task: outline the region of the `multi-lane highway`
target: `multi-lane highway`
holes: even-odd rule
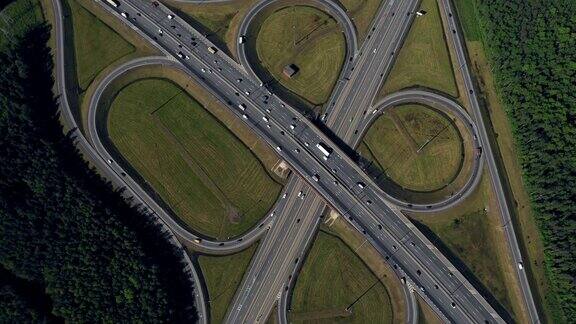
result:
[[[256,319],[266,318],[275,301],[274,294],[278,291],[283,291],[280,297],[281,306],[279,310],[281,322],[285,320],[285,312],[288,304],[289,288],[295,279],[294,271],[303,261],[303,256],[308,246],[291,238],[299,237],[302,232],[308,233],[305,242],[310,242],[316,231],[303,227],[296,227],[289,230],[269,233],[264,244],[270,241],[278,242],[279,249],[275,251],[268,251],[267,259],[271,259],[277,262],[263,263],[258,261],[264,257],[253,259],[249,273],[259,273],[259,279],[263,281],[255,286],[250,280],[251,275],[246,276],[236,295],[235,299],[229,309],[227,322],[249,322]],[[398,16],[394,19],[390,20],[394,12],[408,10],[401,6],[412,5],[417,1],[413,1],[382,6],[374,18],[374,23],[366,41],[363,45],[363,49],[367,48],[384,51],[391,46],[399,47],[401,42],[396,40],[403,38],[412,17]],[[349,95],[351,87],[357,90],[357,98],[362,98],[365,92],[371,89],[355,82],[369,76],[364,74],[359,78],[349,78],[351,66],[356,68],[355,77],[364,70],[352,58],[357,56],[355,51],[353,55],[349,53],[341,73],[341,81],[347,80],[351,82],[339,82],[331,97],[337,99],[342,95]],[[291,215],[291,218],[310,222],[319,218],[317,209],[307,209]],[[384,61],[389,64],[380,64],[383,68],[391,66],[390,62],[395,57],[391,56],[369,55],[361,62],[365,65],[374,61]],[[355,29],[344,19],[338,19],[343,26],[348,41],[355,39],[347,35]],[[332,130],[338,135],[347,131],[352,123],[342,123],[339,128]],[[291,267],[285,268],[279,267],[287,259],[299,260]],[[316,205],[321,198],[318,195],[313,193],[306,198]],[[408,314],[413,314],[417,307],[407,299]],[[392,32],[392,27],[399,22],[404,24],[405,28]],[[248,23],[242,23],[240,30],[240,35],[244,35],[248,29]],[[333,115],[342,114],[341,118],[347,118],[345,115],[350,109],[341,109]],[[239,57],[246,57],[246,47],[239,47]],[[248,64],[247,70],[253,71],[248,60],[244,60],[244,64]],[[256,254],[267,253],[262,247]],[[356,47],[348,45],[348,52]],[[278,259],[277,254],[283,255],[284,259]],[[378,86],[383,78],[379,78],[379,82],[372,86]],[[246,20],[250,21],[253,17],[248,15]],[[254,15],[261,9],[251,11]],[[295,182],[304,182],[300,179],[294,179]],[[345,14],[339,9],[335,13]],[[378,34],[382,37],[371,37]],[[333,110],[331,104],[328,111]],[[333,126],[329,120],[328,126]],[[357,109],[362,107],[351,106]],[[282,225],[278,223],[273,226]]]
[[[219,51],[209,49],[212,44],[178,18],[173,19],[167,18],[167,12],[151,4],[133,0],[122,1],[121,9],[104,5],[121,19],[119,13],[124,12],[137,20],[125,20],[128,24],[155,39],[158,45],[178,58],[191,75],[225,103],[242,120],[276,149],[298,174],[333,207],[343,215],[388,259],[404,272],[409,280],[419,287],[418,292],[449,320],[466,322],[501,321],[497,313],[432,245],[403,215],[394,212],[383,198],[383,193],[341,149],[308,121],[302,118],[295,109],[278,98],[252,79],[229,58]],[[328,157],[316,147],[320,142],[328,146],[332,152]],[[240,102],[246,105],[245,111],[237,107]]]
[[[103,3],[104,7],[174,59],[157,63],[170,65],[188,73],[226,104],[259,135],[265,138],[307,183],[293,183],[287,187],[286,197],[277,203],[278,220],[273,222],[269,216],[244,238],[231,242],[219,242],[201,241],[213,250],[235,249],[260,236],[269,225],[283,222],[281,226],[271,226],[269,243],[263,242],[262,248],[271,249],[279,242],[273,232],[293,228],[298,244],[288,245],[288,255],[304,251],[318,223],[318,217],[299,218],[295,219],[286,216],[305,214],[318,216],[326,202],[344,215],[382,254],[410,283],[419,288],[417,292],[448,320],[479,322],[486,320],[501,320],[491,307],[484,301],[470,285],[400,213],[388,207],[389,197],[383,192],[331,141],[287,104],[272,94],[240,66],[220,52],[210,53],[207,49],[212,44],[178,18],[168,19],[166,8],[134,0],[121,2],[120,8],[114,8]],[[389,53],[392,58],[409,25],[414,9],[403,10],[418,1],[390,1],[389,18],[391,22],[387,29],[378,29],[377,23],[372,33],[380,42],[377,46],[363,45],[358,58],[351,66],[366,71],[351,74],[330,103],[327,124],[345,141],[352,143],[362,134],[370,118],[362,117],[362,109],[346,109],[349,105],[369,107],[375,94],[370,97],[370,91],[378,86],[386,75],[393,60],[383,60],[379,66],[375,60],[361,60],[370,54]],[[107,150],[94,151],[80,134],[80,145],[91,160],[119,185],[131,188],[138,185],[125,177]],[[259,259],[256,255],[254,264],[274,264],[291,275],[276,280],[270,287],[284,284],[289,281],[295,268],[291,259],[278,261],[281,257]],[[267,295],[256,295],[244,319],[259,319],[266,313]],[[320,142],[327,144],[333,151],[326,160],[314,145]],[[66,97],[64,69],[57,72],[60,92]],[[99,142],[98,125],[93,125],[90,130],[94,143]],[[247,296],[255,286],[246,286],[252,272],[247,272],[243,286]],[[363,95],[351,99],[359,86],[368,89]],[[301,213],[302,205],[316,207],[312,213]],[[255,274],[254,281],[269,281],[257,276],[264,273],[251,270]],[[247,107],[246,111],[238,111],[237,105],[241,100]],[[151,64],[153,58],[130,64]],[[405,12],[408,19],[392,19]],[[130,18],[125,20],[121,15],[122,11],[128,13]],[[57,43],[60,53],[63,48],[63,40]],[[63,99],[63,110],[71,111]],[[71,114],[68,118],[70,125],[75,125]],[[151,198],[145,205],[155,205]],[[170,228],[178,228],[178,224],[170,224]],[[165,214],[164,222],[172,218]],[[63,58],[57,62],[63,67]],[[189,236],[194,242],[198,236]],[[59,4],[54,0],[56,12]],[[129,189],[129,194],[139,195]],[[203,293],[198,288],[197,297]],[[206,310],[200,305],[202,315]],[[471,81],[469,89],[473,92]]]

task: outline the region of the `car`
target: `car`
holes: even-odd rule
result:
[[[163,36],[161,35],[163,35],[163,30],[161,29],[158,30],[159,35]]]
[[[248,119],[248,115],[244,114],[243,113],[242,117],[247,120]]]
[[[245,91],[246,96],[247,95],[250,95],[250,92],[249,91]]]
[[[112,164],[113,162],[113,160],[111,159],[109,159],[107,160],[108,164]]]
[[[291,124],[290,127],[290,129],[294,130],[296,126],[295,124]]]
[[[236,81],[239,83],[243,81],[243,79],[242,78],[238,78]]]
[[[203,72],[206,72],[206,69],[205,68],[201,68],[202,73]]]
[[[451,303],[452,308],[456,308],[456,303],[454,302]]]
[[[364,189],[365,187],[366,186],[364,182],[357,182],[357,184],[360,189]]]
[[[170,19],[171,20],[175,18],[176,17],[172,14],[168,14],[167,16],[169,20]]]
[[[319,175],[318,174],[314,174],[312,178],[314,181],[318,182],[319,180]]]
[[[239,36],[238,41],[239,44],[241,44],[245,43],[246,39],[246,37],[244,36]]]
[[[276,150],[280,152],[281,150],[282,152],[282,149],[279,145],[278,147],[277,145]]]
[[[286,198],[287,196],[287,195],[285,192],[282,197],[282,199]]]
[[[266,116],[263,116],[262,119],[266,122],[270,121],[268,120],[270,119]]]
[[[519,270],[523,270],[523,263],[522,262],[518,262],[518,266]]]
[[[122,17],[127,18],[129,17],[129,14],[126,12],[122,12],[121,15]]]
[[[195,238],[194,241],[196,243],[201,243],[202,239],[198,238]]]
[[[179,58],[184,58],[184,54],[182,52],[178,52],[177,55]]]
[[[294,151],[294,152],[299,153],[300,153],[300,149],[298,148],[297,147]]]

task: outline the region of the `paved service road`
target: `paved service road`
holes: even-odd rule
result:
[[[478,100],[468,64],[465,46],[461,32],[456,19],[456,14],[453,8],[450,0],[439,0],[439,4],[445,18],[448,22],[447,38],[456,52],[456,60],[468,94],[467,98],[475,119],[478,123],[479,135],[484,148],[484,152],[491,177],[492,185],[494,189],[499,203],[501,219],[509,246],[513,260],[516,264],[514,268],[519,279],[522,296],[529,315],[529,318],[532,323],[539,323],[540,321],[537,308],[531,290],[525,269],[521,269],[516,265],[524,262],[517,239],[507,200],[504,191],[502,181],[498,172],[498,168],[494,157]]]
[[[324,199],[344,216],[388,259],[405,272],[409,280],[414,282],[420,295],[448,320],[458,322],[503,321],[493,309],[464,278],[402,214],[394,212],[383,198],[382,192],[341,149],[308,121],[301,118],[294,108],[288,105],[249,78],[245,72],[220,51],[208,49],[214,45],[178,18],[168,19],[164,8],[156,8],[151,4],[133,0],[127,0],[117,9],[104,5],[120,19],[119,9],[133,17],[139,16],[136,21],[124,20],[134,28],[156,38],[161,47],[179,57],[191,76],[205,85],[207,89],[223,100],[235,114],[268,142]],[[323,142],[333,152],[325,155],[316,146]],[[236,108],[239,101],[246,104],[246,111]],[[240,77],[243,81],[237,82]]]
[[[51,2],[54,15],[54,23],[53,30],[55,38],[55,46],[54,50],[55,58],[55,80],[56,86],[59,96],[59,103],[62,114],[62,120],[66,127],[72,132],[75,139],[75,144],[86,159],[101,172],[102,175],[118,188],[127,188],[122,193],[124,197],[128,200],[135,196],[123,181],[121,175],[117,173],[112,169],[104,158],[96,152],[82,133],[78,131],[78,125],[72,112],[69,100],[67,84],[68,81],[66,71],[65,52],[66,48],[65,43],[65,38],[64,27],[62,6],[59,0],[52,0]],[[156,221],[168,234],[168,238],[178,249],[182,251],[182,256],[186,265],[185,270],[190,276],[190,280],[194,285],[195,304],[197,309],[200,323],[207,323],[207,311],[203,291],[199,284],[200,280],[195,268],[187,253],[175,237],[169,226],[160,221]]]

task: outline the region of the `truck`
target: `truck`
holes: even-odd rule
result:
[[[107,3],[116,8],[120,5],[118,1],[114,0],[106,0]]]
[[[217,50],[214,46],[210,46],[209,45],[208,50],[211,54],[215,54],[217,51]]]
[[[323,155],[323,159],[326,161],[332,152],[332,148],[321,142],[319,142],[316,146],[320,151]]]

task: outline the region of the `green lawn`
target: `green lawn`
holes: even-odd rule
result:
[[[481,39],[480,22],[478,18],[477,0],[455,0],[454,2],[456,6],[459,21],[462,26],[464,31],[465,37],[468,41],[477,41]]]
[[[345,55],[345,40],[340,28],[334,19],[316,8],[305,6],[294,6],[281,9],[271,14],[263,23],[257,37],[256,46],[258,57],[265,69],[285,87],[314,105],[320,105],[327,100],[338,77]],[[295,64],[300,70],[294,77],[288,78],[282,74],[283,68],[289,64]]]
[[[361,260],[348,246],[335,236],[320,231],[316,238],[303,267],[297,279],[292,298],[291,323],[388,323],[392,321],[392,308],[388,293],[386,289],[378,278],[369,270]],[[346,312],[346,308],[353,304],[350,312]]]
[[[420,9],[427,11],[426,15],[415,18],[414,22],[389,76],[380,92],[380,96],[411,86],[422,86],[442,91],[454,97],[458,97],[458,91],[454,76],[448,49],[444,38],[442,24],[436,0],[422,0]]]
[[[6,42],[16,37],[22,37],[33,28],[44,22],[43,12],[39,2],[35,0],[19,0],[11,3],[0,11],[0,50],[6,46]],[[10,35],[4,33],[10,33]]]
[[[75,54],[78,83],[81,92],[85,91],[98,73],[115,61],[135,51],[135,47],[128,42],[108,26],[74,0],[68,0],[67,2],[70,8],[73,30],[73,35]]]
[[[227,256],[207,256],[203,255],[198,257],[198,261],[208,290],[211,323],[222,323],[228,309],[236,291],[242,280],[244,274],[256,250],[257,244],[253,244],[250,248],[235,254]]]
[[[377,12],[383,0],[341,0],[339,1],[346,9],[348,14],[351,18],[357,30],[359,41],[362,41],[368,32],[373,19]]]
[[[180,88],[165,80],[148,79],[134,82],[123,89],[114,100],[108,119],[109,134],[112,142],[137,171],[145,178],[172,209],[188,226],[204,234],[221,239],[241,234],[253,226],[272,207],[282,187],[271,178],[255,155],[222,124]]]
[[[362,155],[377,164],[397,184],[414,191],[434,191],[451,182],[459,173],[462,156],[462,143],[458,131],[444,115],[427,107],[416,105],[405,105],[390,110],[377,119],[375,123],[370,127],[361,144],[359,150]]]

